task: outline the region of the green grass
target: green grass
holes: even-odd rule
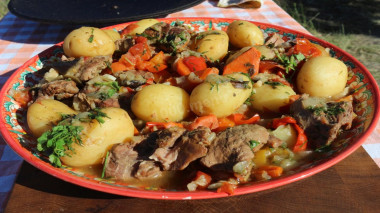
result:
[[[378,16],[374,16],[374,20],[362,20],[361,22],[357,20],[357,16],[351,13],[339,14],[339,20],[335,21],[329,17],[324,13],[323,15],[319,12],[326,12],[330,7],[333,13],[337,2],[344,2],[341,0],[324,1],[319,4],[321,8],[313,8],[309,6],[307,11],[303,2],[294,0],[273,0],[279,5],[291,16],[311,33],[315,36],[331,43],[343,49],[363,63],[376,79],[378,84],[380,84],[380,38],[373,35],[371,31],[380,21]],[[341,4],[341,7],[348,7],[349,4]],[[309,3],[313,1],[309,1],[306,0],[305,3]],[[346,11],[352,10],[351,8],[347,8]],[[369,13],[366,17],[371,17]],[[346,27],[345,23],[350,25]],[[314,6],[317,4],[309,4]],[[357,29],[361,27],[361,31]],[[365,34],[362,32],[368,32]],[[346,0],[346,2],[351,0]],[[351,1],[355,3],[354,0]]]
[[[0,0],[0,20],[2,19],[4,15],[8,12],[8,10],[7,6],[9,2],[9,0]]]

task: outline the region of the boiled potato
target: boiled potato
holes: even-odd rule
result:
[[[92,27],[81,27],[81,28],[74,30],[68,34],[64,40],[63,47],[64,52],[66,56],[72,57],[91,56],[91,57],[95,56],[104,55],[112,55],[116,48],[113,40],[107,33],[100,29]]]
[[[282,84],[275,85],[271,83],[265,83],[259,87],[254,88],[253,90],[254,92],[251,97],[251,101],[252,106],[255,110],[263,112],[267,111],[276,112],[276,113],[280,112],[280,108],[288,104],[289,104],[289,97],[292,95],[296,95],[292,88],[286,85]]]
[[[275,129],[272,133],[274,136],[280,139],[287,144],[287,147],[292,148],[293,148],[296,143],[297,139],[297,133],[295,129],[289,124],[285,125],[282,125]]]
[[[82,145],[75,143],[71,144],[74,151],[66,151],[66,155],[60,158],[65,165],[76,167],[100,164],[106,153],[112,146],[113,144],[126,142],[132,138],[134,134],[134,126],[132,121],[127,112],[120,108],[105,108],[101,110],[108,116],[103,118],[104,123],[100,123],[94,119],[90,122],[73,121],[73,126],[82,126],[83,128],[80,134]]]
[[[231,114],[239,108],[247,99],[250,95],[252,90],[252,85],[248,76],[239,73],[229,74],[230,75],[221,76],[213,74],[209,75],[204,82],[199,85],[195,87],[190,96],[190,107],[193,112],[199,116],[214,114],[218,117],[222,117],[227,116]],[[245,82],[244,86],[240,87],[234,86],[231,82],[231,78],[235,81],[243,81]]]
[[[242,20],[238,21],[234,21],[228,26],[227,31],[228,36],[231,44],[236,47],[239,48],[256,45],[263,45],[264,43],[264,36],[262,31],[254,24],[250,22],[246,21],[240,21]]]
[[[131,29],[129,30],[128,31],[127,35],[134,35],[143,33],[145,30],[146,29],[152,26],[157,23],[159,23],[159,21],[155,19],[143,19],[133,24],[129,25]],[[127,27],[128,29],[128,26]]]
[[[331,57],[323,56],[314,57],[305,62],[300,71],[297,77],[297,86],[298,90],[302,93],[306,93],[312,96],[323,97],[327,97],[335,95],[343,91],[345,87],[347,82],[348,74],[347,66],[341,61],[337,59]]]
[[[193,45],[191,45],[191,49],[204,55],[209,59],[212,61],[219,60],[223,59],[227,53],[229,40],[228,36],[225,31],[217,30],[210,30],[212,31],[207,31],[199,33],[195,38],[194,42],[193,40]]]
[[[120,34],[116,31],[111,29],[105,29],[107,30],[103,30],[114,42],[120,39],[121,38]]]
[[[145,121],[164,122],[173,122],[180,121],[187,117],[190,111],[189,106],[189,96],[186,91],[178,87],[162,84],[153,84],[145,87],[134,96],[132,100],[131,107],[134,114],[139,118]]]
[[[35,137],[39,137],[45,132],[49,130],[60,121],[62,120],[62,114],[76,114],[78,113],[63,103],[62,102],[50,99],[38,101],[29,106],[27,113],[27,120],[28,126],[31,132]]]

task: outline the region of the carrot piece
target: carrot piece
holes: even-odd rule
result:
[[[127,54],[122,55],[120,59],[119,58],[119,62],[123,63],[125,66],[126,64],[126,66],[128,70],[135,69],[135,66],[137,61],[136,57],[135,57],[129,52],[125,53]]]
[[[247,73],[252,77],[258,74],[261,54],[256,48],[252,47],[251,48],[244,52],[239,55],[224,67],[223,74],[223,75],[232,74],[230,73],[240,72]]]
[[[159,83],[167,81],[171,76],[171,75],[168,71],[164,70],[161,70],[163,71],[153,73],[154,77],[154,82]]]
[[[260,120],[260,116],[257,114],[256,114],[250,118],[248,119],[247,120],[243,114],[241,114],[235,113],[237,114],[233,114],[230,116],[233,120],[236,125],[248,124],[252,124],[258,122]]]
[[[138,129],[135,127],[134,128],[134,135],[138,135],[139,133]]]
[[[136,43],[146,43],[148,40],[146,37],[140,36],[135,36],[134,39]]]
[[[151,52],[149,46],[148,47],[147,43],[138,43],[134,45],[127,51],[130,53],[134,56],[136,57],[140,57],[143,60],[149,60],[151,57]]]
[[[128,34],[138,27],[139,27],[139,25],[135,23],[131,23],[133,24],[130,24],[121,31],[120,35],[123,37],[124,35],[128,35]]]
[[[212,130],[218,128],[218,120],[216,116],[214,115],[206,115],[208,116],[204,116],[196,118],[191,124],[187,126],[187,129],[192,130],[193,130],[200,126],[204,126],[210,128]]]
[[[291,124],[295,124],[296,122],[297,121],[293,118],[288,116],[287,117],[279,118],[274,119],[272,122],[272,128],[276,129],[277,128],[282,125]]]
[[[205,80],[208,75],[213,74],[219,74],[219,70],[217,68],[213,67],[211,68],[207,68],[203,70],[199,71],[195,71],[194,74],[196,74],[201,80]]]
[[[151,130],[153,130],[154,126],[155,127],[158,129],[165,129],[176,126],[179,127],[183,128],[183,125],[181,123],[169,122],[147,122],[146,124],[146,128],[147,127]]]
[[[262,174],[263,171],[266,171],[268,175],[272,177],[273,178],[279,177],[281,176],[283,172],[283,168],[279,166],[267,165],[269,166],[264,166],[260,167],[257,171],[254,171],[260,174]]]
[[[30,93],[29,94],[29,90],[16,90],[13,95],[13,97],[16,101],[17,102],[21,105],[19,106],[27,106],[28,102],[30,102],[32,99],[32,97]]]
[[[198,185],[197,188],[198,189],[203,189],[207,188],[209,184],[210,184],[212,180],[211,176],[201,171],[197,171],[196,176],[193,181]]]
[[[165,60],[165,56],[163,52],[161,51],[158,53],[153,57],[151,57],[153,58],[149,60],[155,64],[166,64]]]
[[[322,53],[320,49],[319,49],[308,40],[309,39],[303,38],[297,38],[296,40],[296,44],[294,47],[294,53],[296,54],[301,53],[306,57],[313,57],[320,56]]]
[[[282,70],[285,71],[285,68],[280,64],[276,62],[267,60],[261,60],[260,62],[259,69],[259,73],[275,73],[277,69],[278,70]]]
[[[186,76],[190,74],[191,72],[191,70],[187,67],[183,61],[183,59],[178,59],[176,66],[177,73],[181,75],[182,76]]]
[[[202,57],[192,56],[188,56],[183,59],[183,63],[189,68],[191,72],[200,71],[201,71],[207,68],[207,65],[205,59]]]
[[[119,72],[122,71],[128,70],[128,68],[124,63],[120,62],[115,62],[111,64],[111,68],[113,73]]]
[[[236,126],[235,125],[235,123],[230,119],[226,117],[221,117],[223,118],[218,118],[218,123],[219,127],[214,130],[217,132],[224,131],[226,129],[230,127]]]
[[[297,124],[293,124],[293,125],[297,132],[298,133],[296,142],[293,148],[293,151],[296,152],[302,151],[306,149],[307,147],[307,138],[305,134],[303,129],[298,125]]]
[[[296,152],[302,151],[306,149],[307,147],[307,137],[302,128],[298,125],[297,124],[295,119],[291,117],[284,117],[282,118],[278,118],[273,120],[272,123],[272,127],[275,129],[281,125],[292,124],[295,129],[296,129],[297,133],[297,138],[296,143],[293,148],[293,151]]]
[[[163,64],[155,64],[149,61],[150,63],[147,67],[147,71],[154,73],[162,71],[166,69],[167,67],[167,65]]]
[[[238,187],[234,184],[232,184],[228,182],[223,182],[221,187],[217,189],[217,191],[218,193],[223,192],[227,193],[228,195],[232,195],[234,194],[234,190]]]

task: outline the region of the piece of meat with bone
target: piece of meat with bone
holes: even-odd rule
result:
[[[177,52],[177,53],[183,51],[187,48],[187,44],[189,43],[191,36],[186,27],[182,25],[176,24],[172,26],[166,23],[161,22],[154,25],[146,29],[141,35],[145,37],[158,48],[158,49],[168,53]]]
[[[126,180],[132,178],[142,179],[159,177],[161,174],[161,170],[183,170],[192,162],[206,155],[209,145],[216,135],[208,127],[200,127],[191,131],[178,127],[171,127],[171,128],[155,131],[149,134],[140,136],[135,136],[130,143],[120,144],[114,145],[110,152],[105,164],[106,177],[110,177],[121,180]]]
[[[317,97],[310,97],[307,95],[302,95],[301,98],[293,103],[290,108],[290,112],[304,130],[309,142],[308,144],[313,148],[318,148],[322,146],[329,145],[336,138],[341,127],[345,126],[345,129],[350,129],[352,124],[353,116],[353,108],[352,101],[327,101],[326,99]]]
[[[79,90],[75,82],[70,80],[71,79],[65,80],[58,80],[42,84],[38,92],[38,98],[50,97],[53,98],[60,100],[72,97],[79,92]]]
[[[216,133],[211,132],[209,128],[204,127],[200,127],[194,130],[190,131],[186,131],[185,129],[177,127],[172,127],[167,129],[163,130],[158,134],[162,136],[157,140],[159,146],[149,158],[161,163],[164,170],[182,170],[186,168],[190,163],[204,156],[207,152],[207,148],[213,139]]]
[[[99,75],[100,72],[109,66],[112,62],[112,57],[110,56],[94,56],[96,57],[91,57],[85,60],[83,65],[79,68],[78,73],[76,73],[76,77],[77,77],[82,81],[87,81]]]
[[[205,127],[198,127],[197,129],[190,131],[185,132],[179,140],[174,146],[172,150],[177,153],[177,157],[175,161],[170,165],[170,170],[182,170],[186,168],[190,163],[200,158],[205,156],[207,154],[208,148],[212,141],[215,137],[215,133],[211,132],[209,128]]]
[[[144,71],[128,70],[130,71],[118,72],[116,75],[121,86],[125,86],[133,88],[136,88],[146,83],[148,79],[153,79],[154,77],[153,73]]]
[[[135,45],[135,40],[131,37],[126,37],[119,39],[115,41],[115,44],[116,48],[113,57],[116,58],[120,58],[121,55],[127,53],[130,47],[133,47],[131,46]]]
[[[113,146],[109,153],[107,159],[106,157],[104,168],[105,166],[105,178],[114,178],[120,180],[127,180],[133,178],[133,174],[136,166],[138,154],[134,149],[133,151],[134,144],[130,143],[126,143],[122,144],[118,144]]]
[[[206,156],[201,159],[201,163],[205,166],[215,171],[232,173],[234,172],[233,167],[237,164],[243,162],[251,162],[254,156],[254,152],[259,150],[263,145],[267,143],[269,136],[267,129],[259,125],[253,124],[249,124],[245,125],[241,125],[229,128],[222,132],[218,133],[216,137],[211,144],[208,152]],[[250,170],[252,168],[252,164],[246,169]]]
[[[145,152],[149,153],[154,146],[156,135],[146,135],[142,136],[137,136],[133,138],[131,142],[120,144],[114,145],[109,153],[108,157],[105,161],[105,176],[109,178],[114,178],[118,180],[127,180],[133,178],[143,179],[154,178],[161,176],[161,171],[159,165],[152,161],[148,159]]]

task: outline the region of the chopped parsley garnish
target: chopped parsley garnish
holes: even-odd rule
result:
[[[104,178],[105,176],[105,171],[108,161],[109,151],[107,151],[105,159],[104,164],[102,171],[101,178]]]
[[[285,68],[285,72],[288,73],[292,70],[294,71],[296,68],[299,62],[305,59],[305,56],[301,53],[299,53],[295,55],[288,56],[284,55],[280,55],[276,50],[275,53],[277,57],[278,62],[282,64]]]
[[[94,33],[94,28],[91,29],[91,34],[88,40],[89,43],[92,43],[93,42],[94,36],[93,31]]]
[[[323,113],[324,113],[329,116],[335,116],[345,111],[344,108],[341,107],[337,105],[332,105],[334,106],[330,106],[324,107],[326,106],[314,107],[310,107],[306,108],[312,111],[315,115],[319,116]]]
[[[42,134],[37,140],[37,150],[43,153],[48,156],[49,160],[53,166],[61,168],[62,164],[59,158],[67,155],[66,152],[68,150],[75,151],[72,147],[72,143],[82,144],[82,141],[80,137],[80,133],[84,128],[80,126],[75,126],[64,124],[61,122],[56,126],[55,126],[50,130]]]
[[[279,86],[283,86],[285,85],[280,82],[274,81],[267,81],[263,83],[271,86],[272,86],[273,89],[276,89],[278,85]]]
[[[249,143],[250,148],[253,149],[259,145],[260,143],[258,141],[254,140],[250,140]]]
[[[97,82],[93,84],[96,86],[106,86],[110,88],[110,89],[105,92],[103,92],[99,93],[99,99],[104,100],[108,99],[110,98],[120,90],[120,87],[116,81],[112,81],[110,82]]]
[[[106,113],[102,112],[100,108],[96,108],[88,112],[87,117],[88,118],[79,118],[80,121],[85,122],[89,122],[94,119],[98,121],[101,124],[105,122],[103,118],[105,118],[103,117],[109,118]]]

